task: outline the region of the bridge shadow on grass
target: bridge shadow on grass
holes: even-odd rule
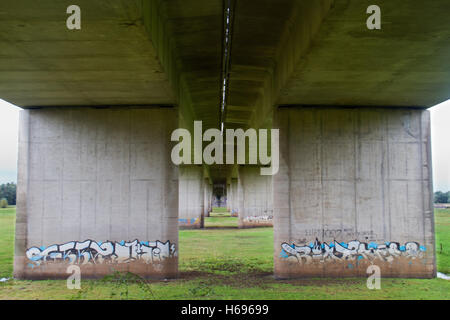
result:
[[[225,216],[219,215],[221,216],[215,216],[205,217],[204,225],[204,229],[234,229],[238,228],[238,219],[237,217]]]
[[[232,217],[230,213],[226,208],[220,207],[213,207],[209,217],[204,217],[204,229],[227,229],[238,228],[238,217]]]

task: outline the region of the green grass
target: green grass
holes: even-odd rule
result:
[[[205,228],[237,228],[238,224],[238,219],[237,217],[217,216],[212,216],[208,217],[205,217]]]
[[[264,272],[268,273],[272,272],[273,266],[273,232],[272,228],[256,228],[252,229],[190,230],[183,230],[179,232],[180,238],[179,250],[180,262],[179,260],[180,271],[195,271],[226,275],[251,272]]]
[[[4,209],[0,209],[0,278],[7,277],[11,277],[13,270],[14,243],[15,221],[15,207],[12,206]]]
[[[230,216],[230,212],[224,207],[213,207],[212,210],[213,211],[209,214],[212,216]]]
[[[212,207],[212,212],[221,213],[221,212],[224,213],[228,212],[227,208],[225,207]]]
[[[242,229],[232,228],[228,229],[180,230],[179,251],[180,278],[175,280],[143,282],[116,281],[82,280],[82,290],[67,290],[65,280],[34,281],[12,280],[0,284],[0,299],[180,299],[450,299],[450,282],[442,279],[382,279],[381,290],[367,290],[365,278],[337,279],[301,279],[285,281],[275,280],[271,277],[273,266],[273,230],[268,228]],[[14,209],[0,209],[0,277],[10,277],[12,273],[13,239],[14,231]],[[450,221],[450,210],[437,210],[436,215],[436,225],[438,264],[439,271],[449,273]],[[234,222],[237,218],[227,217],[207,217],[207,223],[226,224]],[[440,253],[440,243],[444,247]]]
[[[437,261],[438,271],[443,273],[450,274],[450,209],[435,209],[435,223],[436,243]]]

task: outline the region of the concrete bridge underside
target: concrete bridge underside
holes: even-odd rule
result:
[[[97,277],[114,270],[128,270],[149,277],[176,277],[178,265],[178,227],[201,227],[210,208],[214,182],[225,183],[230,209],[239,216],[240,227],[274,224],[275,235],[274,250],[275,276],[282,278],[309,276],[365,276],[368,264],[378,264],[384,277],[434,277],[436,272],[432,200],[430,124],[426,108],[448,99],[450,80],[450,28],[447,16],[449,1],[376,1],[381,10],[382,30],[366,29],[368,2],[357,0],[235,0],[170,0],[80,0],[82,30],[66,29],[68,0],[17,1],[3,0],[0,4],[0,97],[23,108],[20,126],[18,193],[15,265],[15,277],[32,279],[65,277],[68,263],[80,264],[84,276]],[[177,167],[170,160],[170,133],[177,127],[193,130],[193,120],[202,120],[204,128],[280,128],[280,171],[272,177],[260,176],[258,166],[188,165]],[[231,15],[229,27],[231,45],[226,56],[225,13],[229,2]],[[224,78],[226,82],[226,106],[221,108]]]

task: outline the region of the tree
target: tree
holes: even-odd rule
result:
[[[16,205],[16,184],[14,183],[6,183],[8,184],[4,184],[0,185],[0,199],[4,198],[5,199],[6,199],[9,205]]]
[[[437,203],[450,203],[450,191],[445,193],[441,192],[442,191],[438,191],[434,193],[434,202]]]
[[[0,208],[6,208],[8,207],[8,203],[6,199],[4,198],[0,200]]]

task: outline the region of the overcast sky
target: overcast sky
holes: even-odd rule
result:
[[[433,177],[434,191],[450,191],[450,99],[429,109],[431,112],[431,124],[433,168]]]
[[[17,182],[17,157],[18,135],[18,116],[20,108],[14,106],[0,99],[0,184],[8,182]]]
[[[436,106],[429,109],[431,110],[432,133],[433,171],[434,191],[450,191],[450,99]],[[0,184],[6,182],[17,181],[17,151],[18,129],[18,114],[20,109],[0,99]]]

